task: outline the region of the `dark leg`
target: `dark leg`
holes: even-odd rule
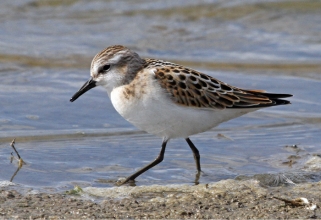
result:
[[[189,138],[184,139],[186,140],[190,147],[193,153],[195,162],[196,163],[196,167],[199,174],[201,172],[200,159],[200,155],[198,150],[195,146],[191,141]]]
[[[194,181],[195,185],[198,185],[199,183],[200,176],[201,172],[199,170],[195,175],[195,180]]]
[[[130,176],[123,182],[120,185],[127,183],[129,181],[134,181],[136,177],[137,177],[151,168],[163,161],[166,145],[168,141],[169,140],[165,139],[163,141],[161,150],[157,158],[151,163],[139,170],[135,173]]]

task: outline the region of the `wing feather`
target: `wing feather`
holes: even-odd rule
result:
[[[161,86],[163,88],[169,93],[173,101],[177,104],[192,107],[216,109],[235,108],[257,108],[285,104],[289,104],[289,101],[281,99],[279,98],[285,98],[293,96],[289,94],[275,94],[267,93],[262,90],[246,90],[231,86],[210,76],[182,66],[158,60],[150,59],[146,59],[148,68],[154,68],[155,77]]]

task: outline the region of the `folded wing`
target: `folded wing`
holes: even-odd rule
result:
[[[167,66],[157,67],[159,65],[153,65],[156,67],[155,74],[156,79],[157,79],[162,87],[168,91],[174,102],[181,105],[192,107],[217,109],[234,108],[257,108],[289,104],[290,102],[283,99],[293,96],[290,94],[277,94],[267,93],[261,90],[248,90],[242,89],[229,85],[210,76],[178,65],[166,62]],[[155,64],[156,60],[153,60],[153,64]]]

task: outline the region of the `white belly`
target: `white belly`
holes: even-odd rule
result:
[[[203,109],[178,105],[171,100],[167,94],[163,93],[163,91],[160,87],[148,92],[140,97],[134,97],[129,99],[124,97],[123,93],[124,89],[123,87],[118,87],[111,92],[110,97],[113,105],[118,112],[128,121],[138,128],[147,132],[161,137],[170,138],[177,138],[181,137],[185,138],[191,135],[206,131],[218,125],[223,122],[257,109],[227,109],[223,110]]]

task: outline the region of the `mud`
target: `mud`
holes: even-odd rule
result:
[[[307,183],[288,186],[273,187],[269,188],[261,187],[258,181],[254,180],[239,181],[231,180],[226,180],[211,184],[203,184],[196,186],[181,185],[163,186],[116,187],[107,189],[97,188],[85,188],[75,195],[63,193],[48,194],[46,193],[28,193],[22,194],[15,190],[3,188],[0,191],[0,218],[37,219],[44,218],[48,219],[79,218],[91,218],[95,219],[108,218],[203,218],[213,218],[242,219],[249,218],[253,219],[264,218],[275,219],[320,218],[321,216],[318,204],[320,204],[321,182],[315,183]],[[294,202],[298,198],[306,198],[310,204]]]

